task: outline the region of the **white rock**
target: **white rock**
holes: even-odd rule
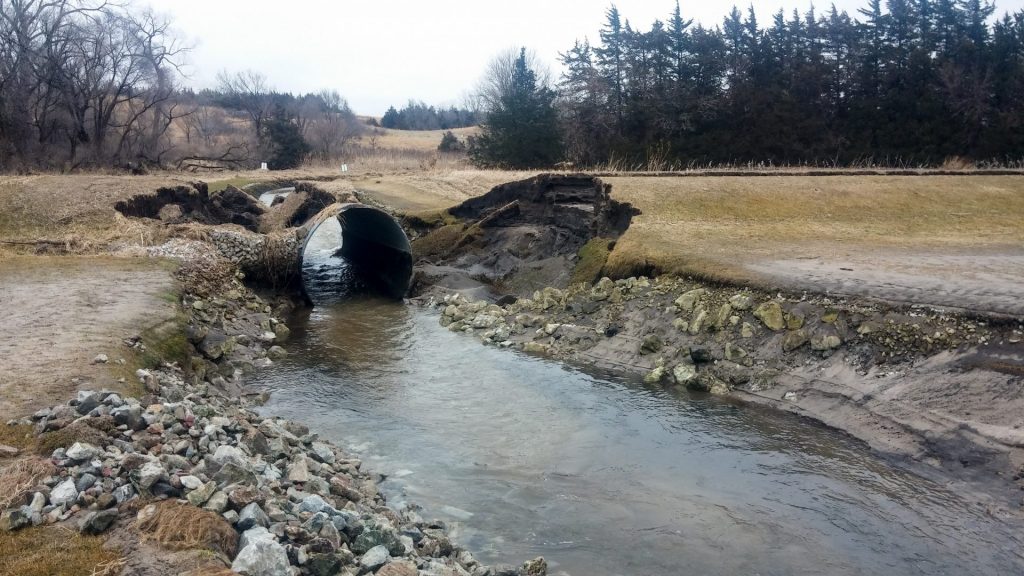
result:
[[[198,477],[190,475],[186,475],[179,478],[183,486],[189,490],[194,490],[199,488],[203,486],[204,484]]]
[[[166,481],[168,477],[166,469],[158,462],[148,462],[139,469],[139,486],[147,490],[161,480]]]
[[[74,502],[78,496],[78,492],[73,478],[69,478],[58,485],[51,491],[50,498],[51,504],[58,506]]]
[[[66,452],[66,456],[70,459],[78,461],[85,461],[91,459],[101,452],[99,448],[90,444],[86,443],[75,442]]]
[[[360,564],[369,571],[373,571],[387,563],[390,559],[390,555],[386,546],[382,545],[379,545],[372,548],[365,553],[360,560]]]
[[[234,560],[231,567],[233,571],[246,576],[283,576],[291,573],[288,557],[285,548],[280,544],[272,539],[268,540],[258,540],[242,548]]]

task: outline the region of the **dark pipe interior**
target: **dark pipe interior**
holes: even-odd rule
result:
[[[338,282],[354,280],[376,292],[395,299],[402,299],[408,291],[412,275],[412,259],[409,241],[399,224],[388,214],[372,207],[355,204],[343,207],[337,218],[341,228],[341,245],[336,254],[345,260],[355,278],[350,278],[349,274],[339,275]],[[315,228],[307,237],[307,244],[316,232]]]

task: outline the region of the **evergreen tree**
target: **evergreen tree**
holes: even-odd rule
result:
[[[265,136],[271,152],[268,161],[268,168],[272,170],[281,170],[299,167],[312,149],[305,140],[299,127],[293,122],[293,118],[279,105],[274,113],[264,124]]]
[[[397,129],[399,122],[399,112],[392,106],[390,106],[383,116],[380,123],[382,127],[392,129]]]
[[[549,167],[561,159],[561,147],[554,104],[555,93],[546,87],[537,85],[536,73],[527,64],[525,47],[514,63],[507,87],[487,114],[480,135],[469,140],[469,154],[475,165],[513,169]]]

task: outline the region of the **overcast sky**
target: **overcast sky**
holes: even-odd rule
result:
[[[490,57],[510,46],[527,46],[558,73],[557,57],[579,39],[595,40],[611,3],[605,0],[287,0],[134,0],[138,6],[151,5],[157,12],[169,15],[179,33],[195,48],[189,56],[187,84],[196,88],[211,87],[218,71],[250,68],[263,73],[277,91],[308,92],[326,88],[339,90],[358,114],[381,115],[390,104],[399,107],[411,98],[434,104],[461,104],[463,94],[475,84]],[[666,20],[675,6],[674,0],[618,0],[619,12],[636,28],[647,30],[655,19]],[[716,27],[735,2],[719,0],[681,1],[683,16]],[[744,0],[739,6],[753,5],[762,24],[780,8],[805,12],[811,3],[805,0]],[[836,7],[854,15],[868,0],[835,0]],[[1022,9],[1024,0],[997,0],[997,13]],[[821,2],[816,9],[825,11],[831,3]]]

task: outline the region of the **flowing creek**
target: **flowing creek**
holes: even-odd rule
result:
[[[415,502],[424,518],[446,520],[456,539],[484,562],[518,563],[541,554],[548,559],[553,574],[592,575],[639,574],[1024,574],[1021,525],[989,515],[985,506],[950,488],[896,467],[846,436],[797,417],[706,396],[652,389],[632,380],[578,370],[553,362],[481,345],[476,339],[442,329],[432,311],[359,295],[330,299],[315,295],[318,305],[291,320],[290,356],[252,380],[273,393],[264,413],[300,420],[316,432],[360,455],[366,467],[388,476],[381,487],[395,508]]]

